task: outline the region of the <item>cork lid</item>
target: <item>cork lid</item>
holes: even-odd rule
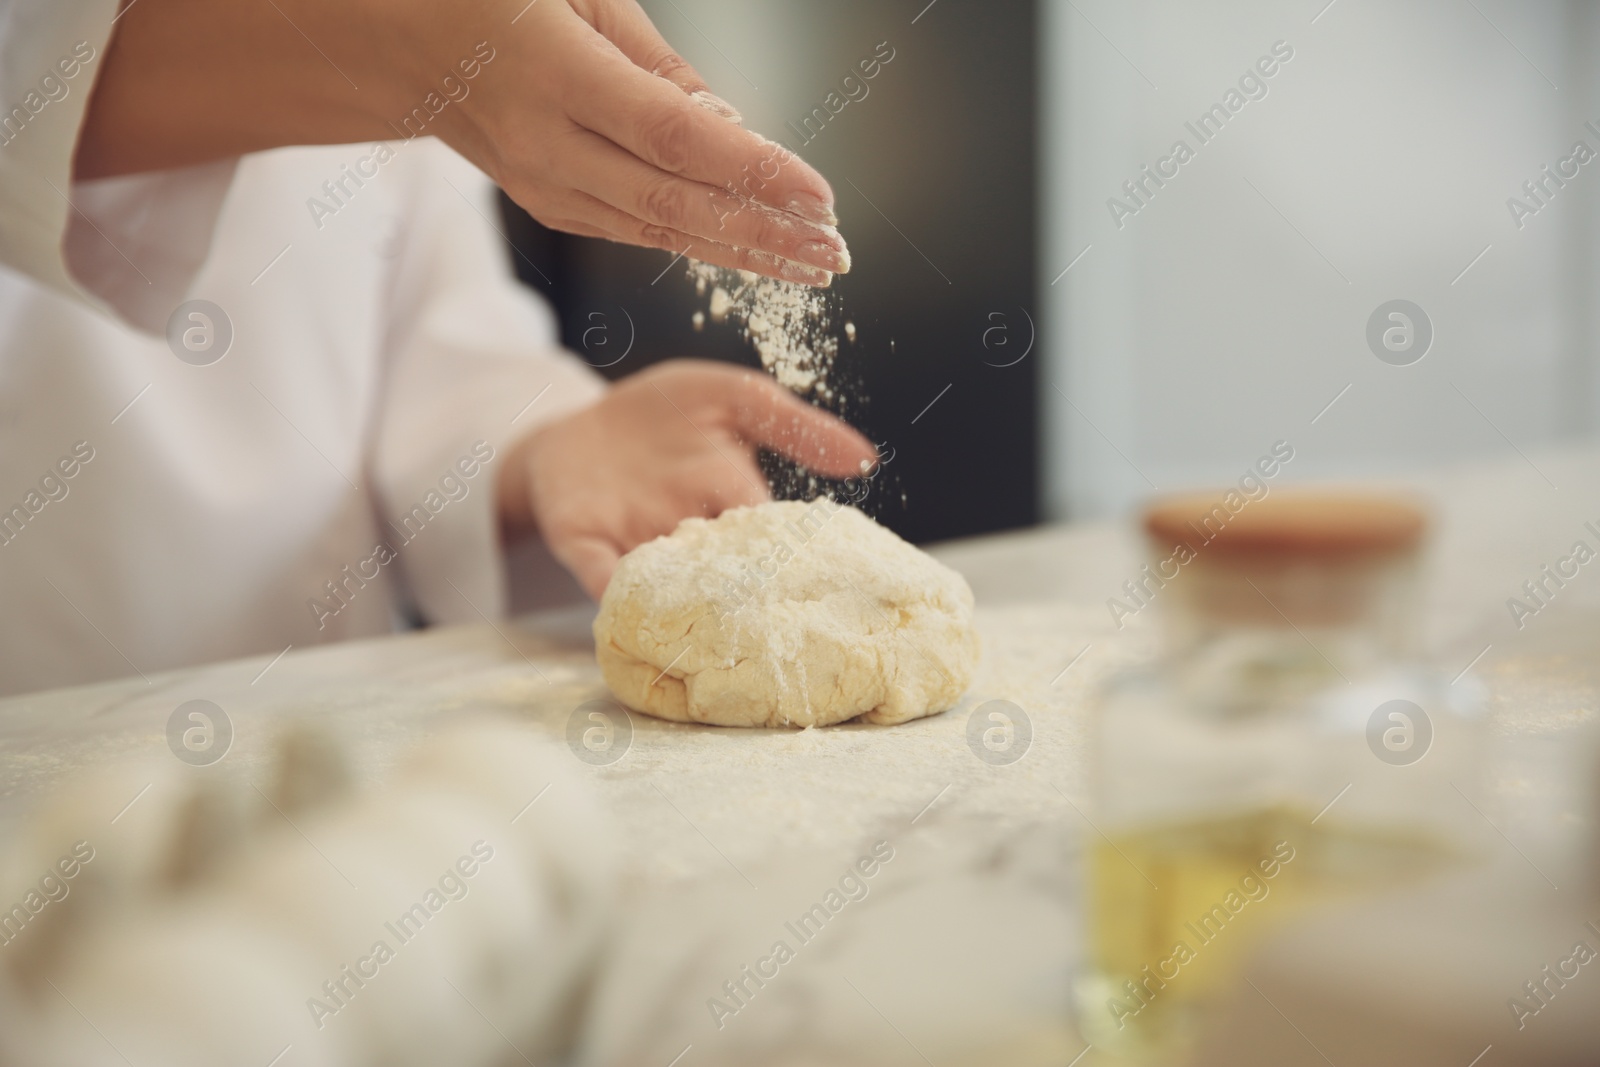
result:
[[[1427,530],[1427,514],[1414,500],[1396,494],[1354,490],[1279,490],[1255,501],[1234,489],[1170,497],[1154,502],[1144,512],[1145,533],[1159,546],[1186,544],[1201,555],[1319,558],[1329,559],[1400,554],[1416,549]]]

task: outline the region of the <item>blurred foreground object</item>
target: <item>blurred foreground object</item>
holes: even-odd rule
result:
[[[1516,1064],[1520,1067],[1589,1067],[1600,1060],[1600,807],[1593,801],[1600,768],[1594,758],[1594,730],[1567,739],[1585,755],[1588,791],[1587,848],[1572,848],[1565,871],[1547,865],[1535,871],[1531,857],[1504,847],[1494,870],[1477,871],[1303,921],[1272,940],[1247,969],[1201,1043],[1198,1066],[1364,1064],[1376,1067],[1462,1067],[1469,1064]],[[1556,877],[1561,886],[1541,880],[1541,872]]]
[[[8,1000],[0,1059],[30,1065],[267,1063],[293,1049],[294,1064],[487,1064],[501,1062],[510,1040],[527,1055],[548,1057],[561,1051],[613,898],[616,863],[600,808],[562,760],[524,729],[489,723],[453,728],[428,743],[381,791],[351,793],[337,746],[321,735],[290,732],[281,743],[269,788],[169,764],[124,763],[60,793],[8,847],[0,871],[1,900],[24,900],[43,872],[57,872],[44,905],[13,932],[0,953],[0,999]],[[105,799],[134,795],[148,787],[119,817],[118,834],[106,834]]]
[[[1102,836],[1088,858],[1086,965],[1075,990],[1081,1031],[1098,1049],[1141,1060],[1178,1057],[1241,965],[1242,954],[1277,921],[1333,896],[1425,874],[1475,848],[1476,830],[1452,783],[1471,784],[1478,767],[1478,708],[1469,683],[1455,688],[1417,660],[1418,565],[1427,524],[1425,513],[1407,499],[1356,492],[1266,492],[1254,497],[1235,491],[1159,501],[1144,516],[1151,561],[1124,588],[1137,611],[1160,602],[1164,652],[1156,662],[1114,677],[1101,696],[1092,753],[1096,825]]]

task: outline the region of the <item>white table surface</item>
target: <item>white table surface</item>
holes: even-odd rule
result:
[[[939,546],[934,553],[967,576],[977,596],[984,652],[977,680],[956,710],[896,727],[846,726],[806,731],[745,731],[670,724],[635,715],[632,747],[615,765],[581,768],[616,816],[633,882],[660,887],[762,883],[797,855],[849,860],[878,837],[905,840],[938,825],[981,826],[987,841],[1023,840],[1043,827],[1070,841],[1085,834],[1081,772],[1088,692],[1107,671],[1151,654],[1155,631],[1144,618],[1118,633],[1104,604],[1141,561],[1131,528],[1116,523],[1049,527]],[[0,700],[0,821],[17,818],[64,775],[111,760],[165,751],[167,718],[184,701],[202,697],[226,709],[237,733],[225,765],[255,781],[264,776],[275,728],[288,717],[316,718],[350,743],[365,774],[379,775],[400,752],[453,718],[487,710],[519,718],[564,746],[568,718],[586,701],[603,695],[588,631],[592,608],[578,608],[500,624],[453,627],[288,653],[273,665],[271,655]],[[1543,454],[1432,476],[1420,485],[1435,503],[1439,523],[1426,622],[1429,646],[1444,670],[1472,669],[1489,693],[1498,738],[1559,738],[1594,721],[1600,684],[1600,568],[1573,581],[1552,607],[1518,631],[1504,605],[1542,565],[1567,552],[1588,519],[1600,526],[1600,453]],[[983,763],[967,747],[967,723],[973,708],[998,698],[1025,708],[1035,735],[1027,756],[1009,767]],[[1485,807],[1508,834],[1538,836],[1554,802],[1528,766],[1508,766],[1490,785]],[[1066,933],[1039,920],[1034,949],[1059,957]],[[872,1003],[879,1016],[889,1017],[895,984],[886,978]]]
[[[985,654],[975,684],[956,710],[894,728],[849,725],[817,731],[737,731],[664,723],[635,715],[633,748],[618,763],[588,771],[642,851],[641,872],[685,874],[722,863],[707,838],[735,862],[754,861],[785,844],[852,843],[877,822],[915,814],[943,789],[939,802],[1018,823],[1067,811],[1059,787],[1076,798],[1086,690],[1108,669],[1150,653],[1155,635],[1144,617],[1116,633],[1105,605],[1142,561],[1130,526],[1083,524],[1041,528],[938,546],[933,553],[969,577],[977,598]],[[349,739],[374,771],[444,719],[475,711],[504,711],[562,739],[573,708],[604,693],[594,664],[587,606],[491,625],[451,627],[290,652],[274,665],[267,656],[0,699],[0,818],[14,817],[54,781],[78,768],[164,747],[167,716],[182,702],[200,697],[218,703],[235,721],[236,740],[227,758],[242,775],[258,772],[277,721],[298,715],[321,720]],[[1423,483],[1439,517],[1426,624],[1430,648],[1442,667],[1463,666],[1488,645],[1472,670],[1488,683],[1502,729],[1556,729],[1593,715],[1599,667],[1583,637],[1600,613],[1600,572],[1581,574],[1548,610],[1517,631],[1503,602],[1582,535],[1588,519],[1600,526],[1600,452],[1537,455],[1538,472],[1521,459],[1439,475]],[[1013,767],[994,767],[973,758],[964,740],[968,712],[991,698],[1011,700],[1027,711],[1035,730],[1034,749]]]

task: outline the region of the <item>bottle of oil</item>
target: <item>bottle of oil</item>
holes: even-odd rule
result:
[[[1245,951],[1280,918],[1327,898],[1424,874],[1473,846],[1471,783],[1478,764],[1477,708],[1470,681],[1456,686],[1418,661],[1416,629],[1425,512],[1407,499],[1364,493],[1279,492],[1253,501],[1240,493],[1164,500],[1147,509],[1144,524],[1152,559],[1136,583],[1161,620],[1164,653],[1154,664],[1113,677],[1103,691],[1096,711],[1092,775],[1094,838],[1088,850],[1086,960],[1075,987],[1080,1031],[1100,1051],[1143,1063],[1178,1062],[1215,994],[1230,983]]]

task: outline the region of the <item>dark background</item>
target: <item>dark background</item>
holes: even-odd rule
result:
[[[865,509],[909,540],[927,542],[1033,524],[1039,515],[1038,352],[1029,352],[1036,306],[1035,13],[1033,3],[950,0],[864,3],[850,0],[644,0],[660,31],[745,118],[746,126],[790,145],[830,180],[855,265],[832,288],[836,323],[854,322],[859,339],[842,345],[835,373],[846,418],[895,453]],[[547,230],[503,198],[518,275],[558,309],[566,346],[615,379],[669,357],[694,356],[760,366],[756,355],[729,324],[692,328],[692,312],[706,306],[671,253],[627,247]],[[896,51],[860,100],[851,102],[806,145],[790,130],[885,40]]]

